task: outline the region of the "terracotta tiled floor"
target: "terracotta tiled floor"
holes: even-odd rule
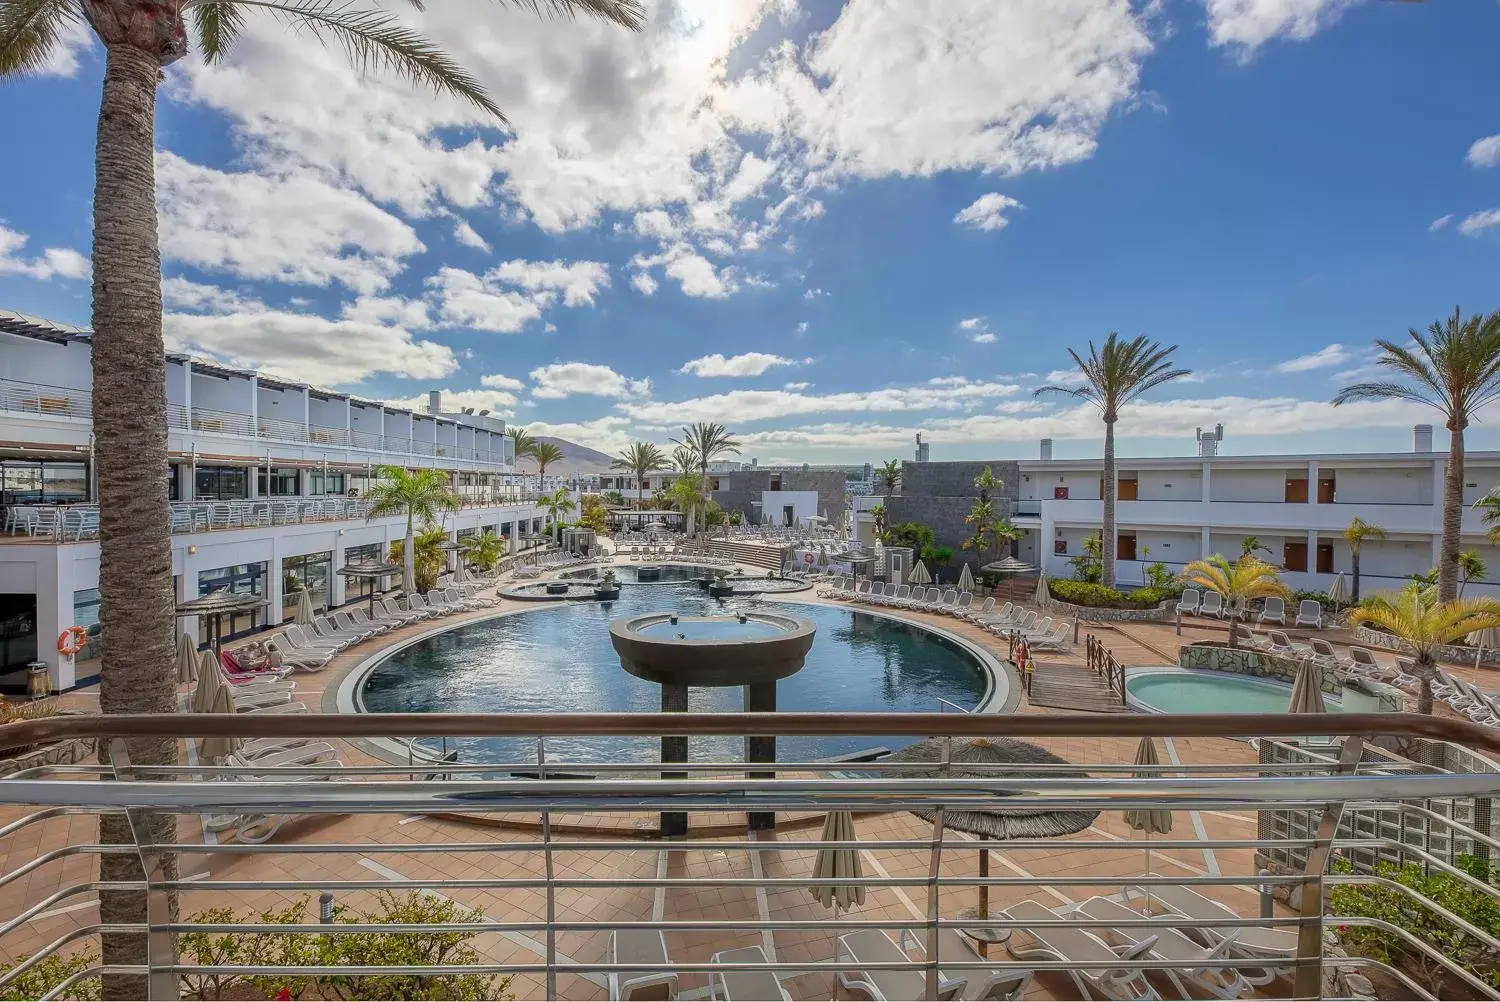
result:
[[[183,914],[226,904],[247,915],[307,897],[328,881],[535,880],[545,875],[546,860],[529,825],[498,827],[437,818],[348,815],[295,821],[284,826],[263,854],[243,855],[217,850],[197,818],[182,818],[179,837],[208,851],[181,856],[181,871],[188,880],[303,881],[307,890],[192,888],[182,895]],[[817,817],[792,818],[770,838],[772,846],[755,853],[722,845],[744,837],[694,839],[675,849],[660,843],[628,843],[652,825],[648,815],[554,817],[561,831],[551,862],[557,878],[653,879],[658,874],[702,880],[702,886],[563,888],[554,901],[557,921],[606,923],[657,918],[685,921],[831,920],[804,885],[756,889],[714,882],[746,878],[762,875],[808,881],[815,852],[802,846],[821,834]],[[990,842],[991,876],[1036,878],[1042,887],[996,886],[990,894],[991,909],[1000,909],[1025,897],[1056,907],[1097,893],[1112,894],[1146,869],[1145,852],[1112,844],[1134,836],[1118,811],[1110,811],[1085,832],[1033,850]],[[925,916],[926,887],[887,887],[882,880],[927,877],[932,860],[926,845],[866,850],[861,855],[868,893],[847,917],[864,921],[913,921]],[[679,963],[705,963],[718,950],[761,944],[781,963],[796,965],[828,960],[834,953],[832,929],[677,931],[668,934],[669,955]],[[1215,625],[1190,621],[1179,636],[1169,623],[1094,630],[1121,662],[1131,665],[1174,663],[1178,644],[1223,634]],[[8,932],[0,952],[5,959],[27,954],[98,918],[94,891],[88,889],[46,903],[39,916]],[[97,866],[91,854],[55,859],[0,887],[0,921],[96,876]],[[0,865],[6,873],[67,845],[92,845],[96,822],[89,816],[61,816],[25,827],[0,842]],[[440,892],[498,922],[546,922],[547,897],[541,888],[447,888]],[[1255,867],[1248,849],[1174,849],[1153,851],[1150,867],[1164,875],[1254,875]],[[1166,762],[1235,766],[1254,762],[1253,750],[1236,740],[1177,738],[1161,742]],[[1255,818],[1248,812],[1176,812],[1171,839],[1254,838]],[[547,935],[534,931],[482,933],[475,941],[483,956],[498,963],[541,963]],[[1072,762],[1125,764],[1136,754],[1133,740],[1064,738],[1037,741]],[[858,816],[855,829],[865,841],[928,839],[932,826],[911,814],[900,812]],[[324,696],[353,666],[379,648],[371,642],[341,656],[323,673],[296,675],[300,698],[314,713],[325,708]],[[976,879],[981,849],[970,837],[949,833],[941,854],[940,873],[960,881]],[[555,937],[558,955],[586,964],[606,957],[607,931],[563,929]],[[793,998],[828,998],[833,988],[829,974],[792,971],[783,980]],[[559,998],[605,998],[604,978],[591,973],[559,975]],[[938,625],[1004,656],[1004,640],[950,617],[909,616]],[[1045,974],[1036,978],[1027,998],[1074,998],[1075,990],[1063,975]],[[939,907],[945,916],[977,902],[976,886],[943,887]],[[1248,888],[1226,887],[1214,893],[1244,914],[1254,916],[1257,902]],[[541,997],[546,989],[542,975],[519,974],[512,985],[519,998]],[[339,890],[337,900],[354,907],[370,903],[376,890]],[[620,847],[606,851],[569,851],[569,842],[615,840]],[[297,854],[281,849],[358,843],[360,850]],[[339,752],[345,764],[369,764],[376,760],[344,743]],[[681,990],[706,995],[703,975],[683,974]],[[422,843],[453,844],[451,851],[417,854],[399,850]],[[96,696],[88,691],[67,697],[65,703],[92,709]],[[1046,882],[1087,877],[1104,881],[1097,888]],[[742,814],[696,820],[737,826]],[[26,812],[0,808],[0,823],[12,822]],[[422,628],[416,626],[381,639],[392,644]],[[1023,697],[1016,713],[1056,712],[1028,705]],[[794,601],[820,601],[806,592]]]

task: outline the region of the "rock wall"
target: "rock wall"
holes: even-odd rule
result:
[[[996,478],[1003,481],[1003,487],[992,493],[997,517],[1010,517],[1013,501],[1018,498],[1021,476],[1019,464],[1014,461],[962,461],[917,463],[908,461],[903,464],[900,493],[886,499],[887,523],[914,522],[933,528],[935,545],[952,547],[954,559],[946,575],[957,575],[960,564],[967,563],[976,571],[979,565],[993,558],[962,549],[962,542],[973,535],[973,528],[964,521],[978,496],[972,482],[988,467]]]

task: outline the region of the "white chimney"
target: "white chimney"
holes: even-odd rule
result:
[[[1040,440],[1040,461],[1049,461],[1052,459],[1053,447],[1053,440],[1050,438],[1044,438]]]
[[[1219,443],[1224,439],[1224,428],[1223,424],[1217,424],[1213,430],[1206,432],[1201,428],[1195,429],[1195,435],[1198,445],[1198,456],[1203,457],[1212,457],[1217,455]]]
[[[431,390],[428,395],[428,410],[431,415],[437,415],[441,413],[442,403],[442,392],[439,390]]]
[[[1433,449],[1433,426],[1429,424],[1418,424],[1413,427],[1413,451],[1417,453],[1431,453]]]

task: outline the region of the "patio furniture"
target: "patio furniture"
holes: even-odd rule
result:
[[[1267,633],[1268,641],[1266,648],[1269,653],[1285,656],[1296,656],[1299,652],[1298,647],[1292,643],[1290,639],[1284,632],[1270,629]]]
[[[847,957],[856,971],[852,974],[840,971],[838,978],[842,986],[860,991],[877,1002],[903,1002],[927,998],[925,976],[915,970],[867,969],[868,964],[909,962],[910,958],[884,930],[865,929],[838,937],[838,962],[842,964]],[[962,978],[944,980],[939,978],[937,1000],[954,999],[965,986],[966,980]]]
[[[1285,627],[1285,621],[1286,613],[1284,600],[1276,596],[1271,596],[1266,598],[1257,620],[1260,625],[1264,625],[1269,622],[1275,622]]]
[[[608,948],[609,964],[626,965],[639,970],[614,971],[607,974],[610,999],[631,1002],[676,999],[678,990],[677,975],[671,968],[664,935],[660,930],[623,930],[611,930]]]
[[[984,970],[969,968],[951,974],[941,971],[941,963],[946,960],[964,964],[984,964],[989,962],[974,949],[973,938],[982,928],[958,930],[948,926],[938,930],[938,946],[941,984],[957,981],[966,982],[961,998],[978,1002],[1016,1002],[1024,997],[1034,975],[1032,971],[1009,968]],[[1001,943],[1008,941],[1014,930],[983,926],[988,942]],[[907,930],[902,941],[902,946],[926,950],[925,938],[917,930]]]
[[[1193,936],[1208,945],[1225,944],[1231,956],[1243,958],[1293,961],[1297,954],[1297,933],[1291,930],[1252,925],[1239,926],[1204,926],[1189,930]],[[1186,919],[1210,921],[1230,921],[1244,918],[1222,903],[1204,896],[1192,887],[1182,884],[1160,883],[1149,887],[1127,886],[1122,890],[1128,904],[1135,898],[1152,901],[1170,913]],[[1264,985],[1275,979],[1278,972],[1273,969],[1241,969],[1241,974],[1250,985]]]
[[[1312,599],[1305,599],[1299,602],[1298,609],[1293,626],[1309,626],[1319,629],[1323,629],[1323,612],[1321,604],[1317,601]]]
[[[775,971],[714,971],[710,975],[710,998],[730,1002],[764,1002],[779,999],[783,1002],[791,1002],[791,998],[781,986]],[[714,953],[711,958],[713,964],[768,963],[765,953],[759,946],[745,948]]]
[[[1090,998],[1096,993],[1113,1000],[1157,1000],[1161,997],[1147,979],[1141,968],[1127,963],[1147,954],[1156,943],[1156,936],[1148,937],[1118,953],[1095,934],[1080,927],[1054,926],[1039,927],[1032,925],[1025,929],[1035,945],[1022,948],[1012,943],[1009,950],[1018,960],[1039,957],[1064,962],[1122,962],[1118,968],[1069,968],[1067,972],[1078,989],[1081,998]],[[1030,923],[1061,920],[1063,916],[1035,901],[1026,899],[1002,913],[1014,921]]]
[[[1211,615],[1221,618],[1223,613],[1222,595],[1217,592],[1209,591],[1204,593],[1197,611],[1200,616],[1207,616]]]
[[[1250,991],[1251,987],[1235,968],[1215,966],[1213,962],[1225,959],[1231,941],[1222,940],[1210,948],[1195,942],[1180,929],[1167,927],[1151,931],[1148,937],[1142,928],[1104,928],[1100,937],[1116,946],[1137,947],[1148,939],[1155,941],[1143,956],[1180,965],[1163,971],[1182,998],[1194,997],[1188,986],[1221,999],[1234,999]],[[1130,922],[1140,918],[1140,913],[1118,901],[1096,896],[1081,903],[1076,910],[1079,914],[1105,922]]]
[[[1188,588],[1183,591],[1175,608],[1176,612],[1180,614],[1191,615],[1198,613],[1200,594],[1198,590],[1193,588]]]

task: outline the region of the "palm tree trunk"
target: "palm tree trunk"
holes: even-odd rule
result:
[[[1113,588],[1116,580],[1116,554],[1117,550],[1116,507],[1117,485],[1114,433],[1115,420],[1107,415],[1105,419],[1106,428],[1103,467],[1104,490],[1103,499],[1101,582],[1105,587]]]
[[[407,597],[408,603],[415,590],[415,550],[413,517],[409,509],[403,551],[403,590]]]
[[[1360,600],[1360,549],[1357,545],[1351,547],[1351,569],[1352,577],[1351,604],[1358,604]]]
[[[1429,715],[1433,714],[1434,704],[1434,696],[1431,685],[1435,668],[1434,664],[1423,664],[1420,658],[1413,664],[1420,677],[1420,684],[1418,696],[1418,713]]]
[[[1463,504],[1465,453],[1464,428],[1456,423],[1450,424],[1450,450],[1445,476],[1443,527],[1440,549],[1438,588],[1438,601],[1449,601],[1457,596],[1458,563],[1461,540],[1461,520]]]
[[[160,62],[151,54],[126,44],[108,45],[97,136],[93,266],[93,404],[100,525],[100,619],[104,636],[115,639],[103,649],[99,702],[104,713],[170,713],[176,710],[172,667],[176,624],[166,472],[168,465],[165,371],[154,175],[154,113]],[[106,924],[146,922],[146,894],[132,891],[100,891],[100,918]],[[145,934],[104,933],[101,958],[106,965],[144,963]],[[177,763],[177,745],[172,739],[137,739],[126,742],[132,765]],[[141,881],[143,871],[138,855],[109,853],[100,857],[101,881]],[[113,975],[103,978],[103,998],[145,998],[146,979],[132,975]],[[123,816],[101,816],[98,831],[102,844],[132,844],[131,828]],[[150,815],[151,834],[159,841],[175,841],[174,818]],[[168,879],[177,878],[175,856],[162,860]]]

